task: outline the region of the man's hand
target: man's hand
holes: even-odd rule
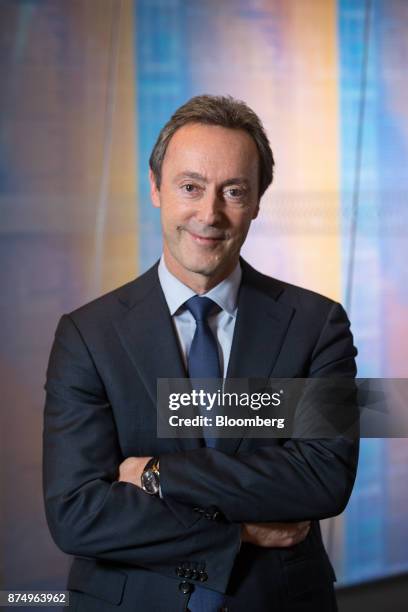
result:
[[[129,457],[120,464],[119,468],[119,472],[118,481],[131,483],[141,488],[141,476],[143,472],[144,468],[146,464],[152,457]]]
[[[241,536],[242,542],[247,542],[262,547],[278,547],[282,548],[292,546],[301,542],[305,539],[309,532],[310,528],[310,521],[293,523],[280,523],[276,522],[266,523],[243,523],[242,527]]]
[[[295,523],[279,523],[275,522],[267,523],[245,523],[242,525],[241,538],[243,542],[247,542],[262,547],[287,547],[292,546],[304,540],[309,532],[310,528],[310,521],[306,521]],[[131,483],[141,488],[141,478],[145,465],[152,458],[147,456],[145,457],[128,457],[120,464],[119,469],[118,481]]]

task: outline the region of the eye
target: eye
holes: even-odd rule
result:
[[[181,185],[181,190],[188,194],[196,194],[199,190],[199,186],[191,183],[186,183],[188,184]]]
[[[246,190],[242,188],[238,187],[230,187],[224,190],[224,196],[228,201],[232,203],[241,204],[244,202],[246,194]]]
[[[227,190],[227,192],[230,196],[234,198],[238,198],[242,196],[243,195],[243,191],[241,189],[237,188],[231,188]]]

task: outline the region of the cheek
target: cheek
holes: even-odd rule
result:
[[[173,226],[177,224],[177,220],[179,216],[176,206],[170,201],[164,205],[162,204],[161,212],[162,222],[165,226]]]
[[[178,227],[185,225],[191,215],[186,209],[175,204],[172,207],[171,202],[163,208],[162,206],[161,216],[161,220],[163,229],[165,233],[175,233]]]
[[[237,218],[230,218],[230,226],[232,230],[233,236],[238,239],[239,237],[246,234],[248,230],[251,223],[251,219],[249,215],[239,217]]]

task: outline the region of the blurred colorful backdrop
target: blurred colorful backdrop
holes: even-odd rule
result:
[[[276,158],[276,179],[262,201],[261,214],[253,226],[243,254],[254,266],[269,274],[315,290],[345,303],[359,350],[359,377],[408,377],[407,176],[408,154],[408,119],[406,67],[408,62],[408,2],[402,0],[72,0],[0,0],[0,130],[1,332],[0,355],[2,406],[0,410],[0,589],[63,587],[68,560],[52,544],[44,519],[41,490],[41,447],[43,388],[46,364],[56,324],[60,315],[133,278],[158,259],[161,249],[159,215],[149,202],[148,157],[160,129],[171,113],[191,96],[199,93],[230,94],[245,101],[262,117]],[[363,440],[358,478],[348,509],[340,518],[323,523],[325,540],[341,586],[408,570],[408,487],[408,440]]]

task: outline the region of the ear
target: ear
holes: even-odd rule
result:
[[[157,187],[155,178],[151,169],[149,169],[149,174],[150,190],[151,200],[154,207],[159,208],[160,208],[160,193],[158,187]]]

